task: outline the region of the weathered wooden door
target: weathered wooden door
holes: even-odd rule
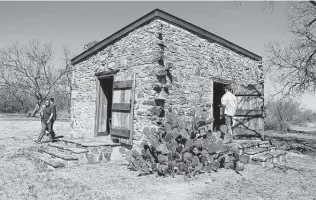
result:
[[[257,85],[235,85],[231,87],[233,87],[233,91],[237,99],[237,110],[234,119],[235,122],[234,127],[234,134],[255,134],[262,137],[264,136],[264,115],[263,117],[264,109],[264,91],[263,84],[259,84]]]
[[[113,89],[112,113],[112,123],[111,136],[114,138],[119,138],[122,143],[132,144],[133,126],[133,109],[134,101],[135,79],[135,74],[118,74],[114,76]]]

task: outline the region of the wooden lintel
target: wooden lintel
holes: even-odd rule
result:
[[[104,76],[111,75],[115,74],[121,70],[117,69],[115,70],[111,70],[99,72],[95,73],[95,76],[99,77],[97,78]]]

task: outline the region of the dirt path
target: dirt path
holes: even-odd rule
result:
[[[127,166],[119,163],[108,163],[96,165],[86,165],[56,170],[51,170],[39,163],[30,160],[28,150],[36,148],[36,144],[32,142],[37,136],[40,126],[39,122],[33,121],[0,121],[0,199],[68,199],[137,199],[231,199],[316,199],[316,158],[312,156],[289,153],[288,162],[278,167],[265,169],[258,166],[247,165],[247,169],[239,174],[231,170],[221,170],[217,173],[205,174],[189,179],[183,176],[169,177],[165,178],[150,176],[137,177],[137,173],[127,170]],[[56,122],[56,132],[66,135],[69,130],[68,124],[64,122]]]

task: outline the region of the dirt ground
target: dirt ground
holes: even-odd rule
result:
[[[257,166],[248,165],[246,169],[238,174],[231,170],[223,170],[209,174],[202,174],[190,179],[179,175],[174,178],[170,177],[165,178],[150,176],[137,177],[137,173],[127,169],[126,165],[112,162],[101,164],[85,165],[53,170],[40,163],[36,162],[30,158],[29,150],[36,148],[37,144],[32,141],[36,138],[40,128],[40,121],[8,120],[0,116],[0,199],[28,199],[74,199],[78,200],[95,199],[215,199],[296,199],[316,199],[316,157],[312,155],[307,155],[289,152],[287,163],[283,163],[273,168],[264,168]],[[56,122],[55,131],[59,134],[65,134],[69,131],[68,122]],[[316,134],[307,136],[312,137],[316,140]]]

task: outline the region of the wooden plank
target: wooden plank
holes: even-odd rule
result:
[[[129,103],[113,103],[112,106],[112,111],[130,111],[131,109],[131,104]]]
[[[95,77],[96,75],[98,79],[102,78],[102,76],[111,75],[115,74],[121,70],[117,69],[115,70],[111,70],[99,72],[95,73]]]
[[[260,110],[262,109],[264,104],[264,100],[263,97],[259,96],[236,96],[237,102],[237,109],[252,110]]]
[[[237,109],[236,112],[235,116],[262,116],[263,114],[263,110],[251,110],[241,109]]]
[[[264,118],[262,117],[250,117],[246,116],[248,117],[234,117],[234,127],[237,127],[245,129],[254,130],[260,130],[262,127],[264,122]]]
[[[115,127],[121,129],[130,130],[131,105],[132,85],[132,75],[128,74],[119,74],[114,77],[114,83],[119,83],[121,83],[115,87],[119,86],[120,88],[119,90],[113,88],[113,103],[114,107],[116,106],[120,106],[129,107],[129,112],[118,112],[112,107],[112,127]],[[113,135],[111,131],[111,134],[113,138],[119,137],[119,142],[125,141],[123,138],[125,137],[120,134],[116,133],[114,129]],[[125,139],[128,140],[130,136],[130,133]],[[128,86],[130,88],[125,88]],[[121,88],[124,88],[124,90],[122,89]]]
[[[136,80],[136,76],[134,72],[132,79],[133,77],[133,82],[131,94],[131,107],[130,120],[129,118],[130,122],[130,128],[129,126],[130,132],[129,145],[132,145],[133,143],[133,129],[134,131],[133,127],[135,126],[133,126],[134,122],[133,124],[134,114],[134,106],[135,92]]]
[[[126,80],[124,81],[117,81],[113,83],[113,89],[128,89],[132,88],[132,80]]]
[[[236,96],[262,96],[264,94],[264,90],[263,83],[259,83],[261,84],[253,85],[243,85],[233,84],[232,86],[233,92],[235,95]]]
[[[131,137],[130,136],[130,130],[126,129],[120,129],[120,127],[116,127],[118,128],[112,128],[111,133],[112,136],[127,138]]]

